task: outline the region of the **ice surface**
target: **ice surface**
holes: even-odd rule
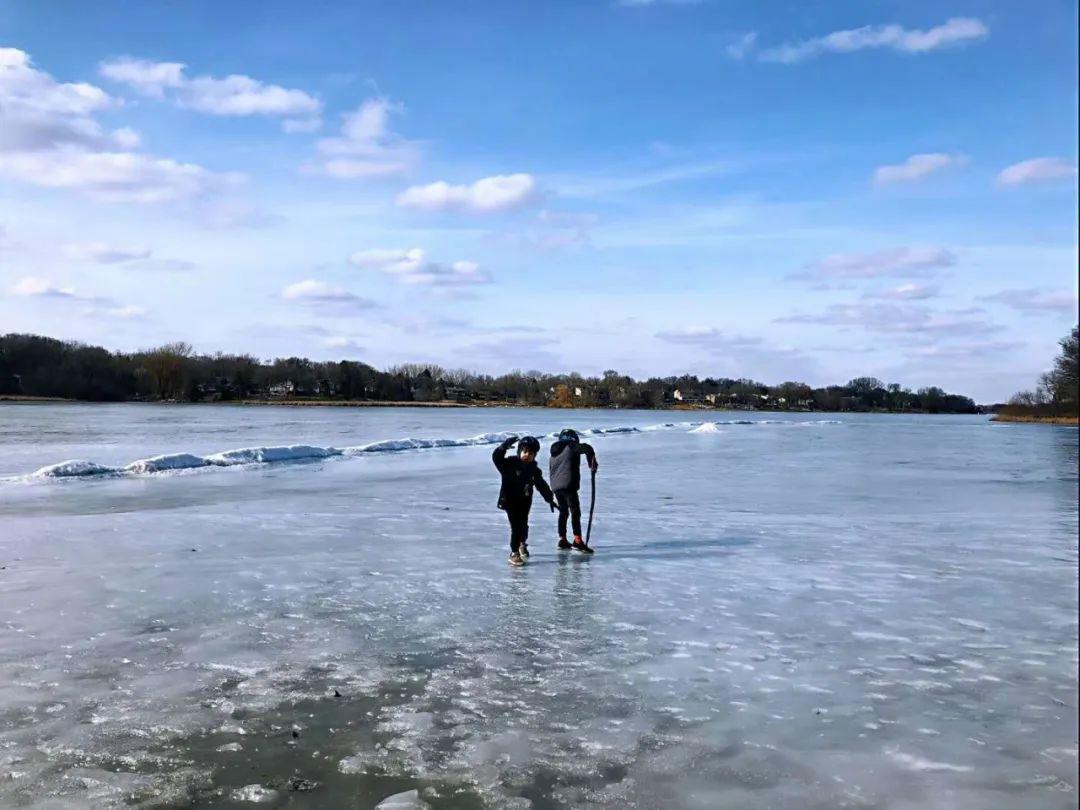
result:
[[[1077,798],[1077,433],[1067,428],[992,425],[975,418],[855,416],[820,421],[786,413],[715,421],[724,441],[704,441],[682,414],[492,410],[451,411],[27,406],[0,409],[0,475],[0,489],[0,807],[215,806],[276,790],[278,805],[304,794],[318,806],[372,806],[403,791],[439,808],[889,808],[1076,807]],[[601,458],[591,559],[557,554],[552,515],[533,511],[530,565],[510,570],[490,446],[509,433],[550,436],[568,425],[587,433]],[[343,449],[342,454],[220,468],[102,475],[69,481],[25,480],[25,473],[62,457],[90,457],[117,471],[135,459],[208,458],[226,447]],[[412,452],[352,452],[390,436],[470,437]]]

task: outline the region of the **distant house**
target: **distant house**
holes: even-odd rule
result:
[[[226,377],[217,377],[210,380],[197,386],[198,393],[204,400],[215,401],[235,397],[236,389]]]
[[[296,389],[295,384],[290,380],[285,380],[287,381],[271,384],[269,387],[268,392],[271,397],[284,397],[293,395]]]
[[[453,385],[445,387],[445,395],[446,399],[460,402],[467,401],[469,397],[469,393],[466,389],[459,386],[454,386]]]
[[[680,389],[675,389],[672,394],[672,398],[679,403],[688,404],[702,404],[704,401],[704,397],[693,392],[684,392]]]
[[[574,387],[574,396],[577,397],[581,397],[583,394],[582,388],[578,387]]]

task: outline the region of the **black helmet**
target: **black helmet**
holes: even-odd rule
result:
[[[534,454],[540,452],[540,443],[534,436],[523,436],[518,440],[517,447],[519,453],[524,450],[531,450]]]
[[[559,440],[576,443],[579,442],[579,437],[576,431],[568,428],[562,430],[559,434]]]

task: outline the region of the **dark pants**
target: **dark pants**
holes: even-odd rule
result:
[[[511,530],[510,543],[511,553],[517,553],[521,545],[527,541],[529,528],[528,529],[529,508],[524,509],[518,508],[506,508],[506,514],[509,521]]]
[[[574,535],[579,537],[582,533],[581,520],[581,509],[577,490],[559,490],[554,493],[556,498],[559,512],[558,521],[558,536],[565,539],[566,535],[568,516],[570,519]]]

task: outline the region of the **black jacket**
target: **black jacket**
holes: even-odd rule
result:
[[[563,440],[558,440],[551,445],[549,467],[551,488],[556,491],[577,491],[580,487],[580,461],[581,455],[585,455],[591,465],[595,456],[593,448],[588,444],[579,442]]]
[[[509,511],[528,511],[531,507],[533,491],[534,487],[539,490],[544,500],[550,504],[555,500],[552,492],[535,461],[527,463],[517,456],[507,458],[506,453],[510,445],[505,442],[494,450],[492,457],[494,464],[501,474],[502,480],[497,507]]]

